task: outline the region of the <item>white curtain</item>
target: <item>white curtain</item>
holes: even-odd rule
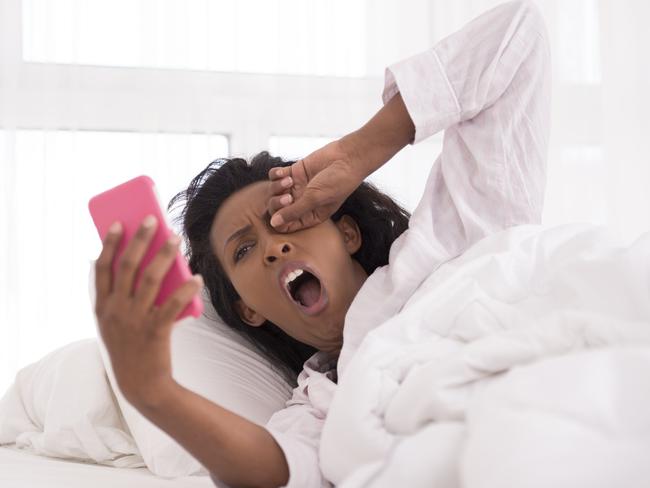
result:
[[[602,165],[607,176],[602,186],[602,192],[593,196],[596,201],[603,200],[609,211],[609,221],[624,235],[633,236],[644,230],[650,229],[650,95],[650,30],[648,24],[650,17],[650,3],[641,0],[618,2],[601,0],[599,4],[602,42],[602,79],[600,103],[600,112],[593,115],[601,123],[600,142],[602,149]]]
[[[87,267],[100,248],[85,205],[91,195],[137,174],[148,173],[156,180],[164,202],[212,159],[229,155],[249,156],[267,147],[285,157],[300,155],[361,125],[379,108],[384,66],[429,47],[499,1],[493,0],[344,0],[23,0],[0,0],[0,391],[4,390],[19,368],[59,346],[94,334],[87,296]],[[650,133],[646,115],[650,109],[649,28],[650,4],[640,0],[538,0],[550,33],[553,61],[552,127],[544,224],[585,221],[612,225],[621,236],[631,239],[650,228]],[[441,147],[438,136],[403,151],[371,178],[409,209],[415,208],[430,166]]]

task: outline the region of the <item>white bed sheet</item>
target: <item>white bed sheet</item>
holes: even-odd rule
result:
[[[209,476],[192,476],[182,477],[171,480],[164,479],[154,476],[147,468],[118,468],[36,455],[24,450],[20,450],[13,445],[0,446],[0,487],[5,488],[178,488],[202,488],[215,487]]]

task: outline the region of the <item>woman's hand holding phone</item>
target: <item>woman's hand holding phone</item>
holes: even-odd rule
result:
[[[101,335],[110,356],[115,376],[123,395],[135,406],[152,402],[165,386],[173,382],[171,371],[171,332],[176,318],[203,286],[202,278],[198,275],[179,286],[160,307],[154,304],[164,277],[174,261],[180,241],[178,236],[172,235],[142,272],[137,289],[135,285],[136,274],[142,259],[148,249],[157,225],[156,217],[150,216],[144,220],[120,257],[115,275],[112,271],[115,255],[122,237],[122,229],[118,222],[112,225],[104,240],[102,250],[96,262],[96,286],[97,294],[95,310]]]

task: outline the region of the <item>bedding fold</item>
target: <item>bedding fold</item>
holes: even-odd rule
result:
[[[431,274],[409,299],[401,312],[367,334],[340,381],[323,430],[320,450],[323,473],[339,487],[390,487],[399,479],[402,486],[434,486],[446,480],[444,487],[575,486],[581,475],[595,483],[588,486],[611,486],[615,476],[633,482],[615,485],[637,486],[640,479],[650,479],[648,456],[650,449],[650,296],[650,231],[631,243],[620,243],[609,228],[590,224],[570,224],[554,227],[531,225],[518,226],[487,237]],[[505,475],[515,468],[509,456],[518,459],[516,484]],[[495,473],[484,458],[494,463]],[[558,463],[565,457],[566,467]]]
[[[12,444],[21,449],[40,455],[68,459],[124,468],[144,467],[143,460],[124,420],[107,379],[96,339],[86,339],[69,344],[50,353],[39,361],[29,365],[19,371],[14,382],[0,400],[0,444]]]

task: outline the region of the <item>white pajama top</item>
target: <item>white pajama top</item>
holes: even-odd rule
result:
[[[540,224],[545,191],[550,102],[550,60],[546,30],[539,10],[531,1],[511,1],[488,11],[430,49],[386,68],[383,102],[400,92],[415,127],[415,144],[444,129],[443,150],[432,165],[422,198],[410,219],[409,228],[392,244],[388,264],[375,270],[368,278],[356,296],[345,318],[343,346],[338,361],[318,352],[306,362],[286,408],[274,414],[266,426],[283,450],[289,466],[290,476],[287,488],[315,488],[333,486],[323,477],[319,463],[320,436],[336,386],[336,380],[344,376],[346,365],[367,333],[399,312],[421,283],[443,263],[461,254],[483,237],[516,225]]]

